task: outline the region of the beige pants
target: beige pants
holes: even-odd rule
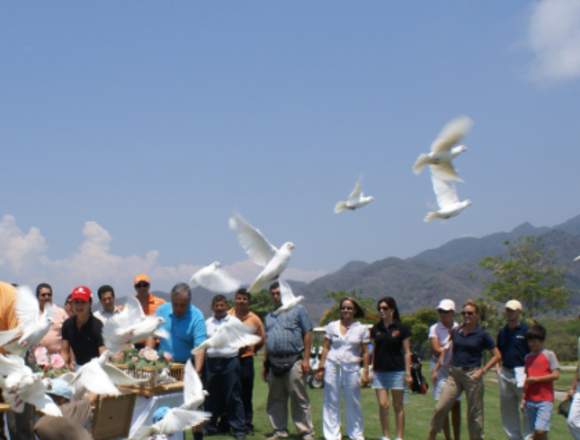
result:
[[[275,431],[287,431],[288,415],[288,409],[287,404],[289,398],[291,405],[291,415],[297,430],[302,435],[313,434],[313,425],[311,415],[311,407],[306,388],[306,382],[302,372],[301,364],[303,360],[298,360],[294,365],[290,371],[281,376],[274,376],[271,371],[268,376],[269,390],[267,404],[267,411],[270,422]]]
[[[449,376],[447,382],[442,390],[440,398],[436,405],[431,424],[431,428],[437,432],[441,432],[445,420],[448,414],[461,392],[465,391],[467,403],[467,416],[469,436],[470,440],[483,440],[484,411],[483,410],[483,396],[484,388],[483,379],[473,380],[470,375],[476,370],[465,371],[460,368],[451,367]]]

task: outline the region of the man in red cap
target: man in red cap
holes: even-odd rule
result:
[[[134,277],[133,283],[136,292],[136,296],[140,303],[145,315],[154,315],[159,306],[165,303],[163,299],[156,296],[151,293],[150,292],[151,281],[149,276],[145,274],[139,274]]]
[[[63,323],[62,330],[62,355],[67,366],[72,369],[76,365],[82,365],[88,362],[93,358],[99,356],[105,349],[102,333],[103,323],[91,313],[92,296],[91,290],[85,286],[78,286],[73,289],[71,293],[72,306],[74,314]]]

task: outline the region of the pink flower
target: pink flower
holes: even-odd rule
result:
[[[143,349],[143,353],[142,355],[145,360],[152,362],[156,361],[160,358],[156,350],[149,348],[145,348]]]
[[[56,369],[60,369],[65,367],[65,363],[64,360],[60,354],[52,354],[50,357],[50,363],[51,367]]]
[[[36,364],[41,367],[50,365],[50,360],[49,360],[47,348],[43,346],[39,346],[35,348],[34,352],[34,356]]]

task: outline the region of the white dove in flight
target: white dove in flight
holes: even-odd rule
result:
[[[288,310],[301,302],[305,298],[302,296],[295,296],[290,286],[287,282],[283,281],[279,281],[280,289],[280,298],[282,305],[275,310],[273,314],[278,314],[284,311]]]
[[[427,154],[421,154],[418,158],[413,166],[413,171],[417,174],[421,173],[424,167],[428,165],[439,173],[440,176],[446,180],[457,181],[462,181],[453,165],[453,159],[468,149],[463,145],[457,145],[461,140],[469,131],[473,124],[472,119],[466,116],[462,116],[454,119],[445,125],[439,135],[431,145],[431,151]]]
[[[159,337],[168,338],[169,336],[165,330],[159,327],[165,322],[163,318],[156,316],[149,316],[145,315],[139,302],[136,297],[130,297],[127,302],[123,310],[110,318],[106,321],[103,327],[103,337],[105,342],[105,346],[113,353],[119,351],[124,345],[142,341],[153,335]]]
[[[580,261],[580,256],[578,256],[572,261],[576,262]]]
[[[241,285],[240,281],[234,278],[221,268],[221,262],[216,261],[200,269],[191,276],[190,283],[191,287],[200,286],[212,292],[219,293],[229,293],[237,291]]]
[[[292,242],[286,242],[278,249],[271,244],[263,235],[259,230],[247,222],[238,214],[234,214],[229,220],[229,227],[237,233],[239,243],[254,263],[263,267],[263,269],[248,289],[252,293],[258,293],[263,286],[267,283],[277,279],[286,268],[295,246]]]
[[[335,206],[334,212],[337,214],[344,212],[347,210],[355,210],[363,207],[369,204],[374,201],[374,196],[367,196],[362,192],[362,188],[361,183],[359,178],[355,184],[354,188],[348,197],[346,201],[339,201]]]
[[[436,219],[448,219],[456,216],[473,203],[468,199],[460,202],[454,183],[444,179],[436,171],[432,169],[431,174],[433,189],[437,199],[437,203],[439,207],[439,211],[432,211],[427,214],[424,220],[426,223]]]
[[[203,389],[201,381],[190,360],[188,360],[184,368],[184,385],[183,389],[184,399],[184,403],[178,407],[172,408],[168,408],[166,413],[161,420],[149,426],[142,427],[130,438],[133,440],[140,440],[149,438],[156,435],[169,435],[186,430],[210,418],[211,414],[206,412],[196,411],[205,399],[206,393]]]
[[[254,335],[255,329],[250,326],[246,325],[234,316],[230,316],[227,321],[220,325],[212,336],[193,349],[192,354],[208,348],[226,348],[239,349],[248,346],[257,344],[261,341],[261,337],[255,334]]]
[[[0,354],[0,387],[2,388],[4,398],[14,411],[21,414],[24,409],[24,404],[29,403],[39,411],[45,414],[57,417],[61,417],[63,413],[48,394],[48,384],[42,373],[33,373],[31,369],[25,365],[24,359],[17,355],[9,355],[5,356]]]
[[[29,287],[25,286],[17,287],[15,307],[19,325],[14,329],[8,330],[0,333],[0,344],[7,351],[16,354],[22,355],[29,349],[37,345],[50,329],[53,322],[53,308],[51,304],[46,304],[42,313],[40,311],[38,300]]]

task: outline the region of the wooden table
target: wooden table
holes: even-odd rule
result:
[[[143,397],[150,397],[174,393],[181,392],[184,385],[182,380],[177,382],[163,385],[158,385],[154,387],[130,386],[120,386],[119,388],[124,391],[136,394]]]

